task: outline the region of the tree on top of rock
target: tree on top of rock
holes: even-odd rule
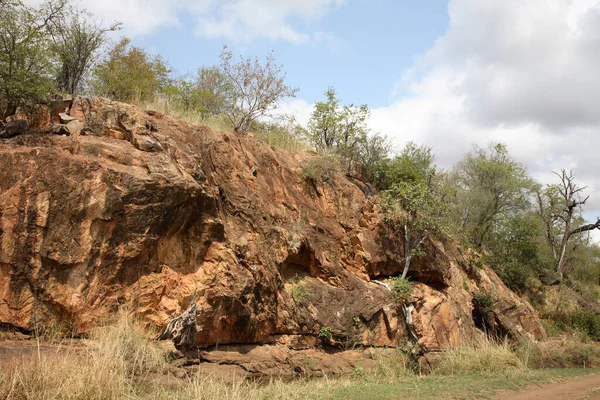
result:
[[[112,99],[125,102],[143,101],[153,101],[170,82],[169,77],[170,69],[159,56],[151,56],[141,48],[130,46],[130,39],[124,38],[109,51],[108,57],[97,65],[93,72],[92,87],[94,92],[99,95],[108,97]]]
[[[121,23],[114,23],[108,26],[104,26],[89,21],[91,14],[85,11],[74,10],[66,14],[62,15],[50,24],[50,30],[53,43],[52,50],[58,59],[58,64],[56,80],[59,90],[71,94],[76,94],[80,91],[85,76],[97,59],[100,51],[107,39],[107,33],[120,29]]]
[[[220,66],[223,73],[231,81],[227,93],[227,105],[224,112],[232,124],[235,132],[241,134],[247,133],[252,122],[267,115],[277,108],[279,102],[285,98],[294,97],[298,90],[285,84],[285,75],[282,71],[282,66],[276,64],[272,52],[267,56],[264,64],[260,62],[258,58],[240,58],[239,62],[234,62],[232,54],[225,45],[220,56]]]
[[[380,205],[386,222],[403,237],[404,245],[404,267],[401,277],[405,279],[409,271],[412,260],[416,257],[424,254],[423,247],[428,238],[443,231],[447,207],[444,187],[433,163],[433,158],[428,157],[431,153],[431,149],[424,147],[418,148],[412,142],[407,144],[401,153],[396,159],[401,161],[394,162],[398,167],[397,175],[399,179],[391,183],[388,189],[381,192],[381,198]],[[422,164],[423,159],[429,159],[428,164]]]
[[[52,57],[50,51],[50,37],[48,29],[51,24],[61,18],[66,12],[68,0],[47,0],[36,8],[27,6],[21,0],[7,0],[2,2],[0,22],[0,102],[2,119],[14,113],[17,107],[26,102],[34,103],[44,100],[54,88]]]

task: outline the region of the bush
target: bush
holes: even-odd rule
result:
[[[557,329],[562,330],[562,331],[575,330],[582,332],[590,338],[596,340],[600,340],[600,319],[597,314],[591,311],[582,310],[571,312],[557,312],[547,315],[546,317],[553,321]]]
[[[396,301],[403,302],[408,302],[411,296],[413,288],[413,284],[407,279],[400,277],[396,277],[391,279],[391,286],[390,288],[392,295]]]
[[[308,302],[312,297],[312,293],[309,288],[306,287],[303,283],[299,282],[298,276],[296,276],[290,291],[292,297],[296,303],[300,304],[304,304]]]
[[[334,156],[328,155],[323,155],[314,157],[309,160],[307,166],[303,170],[303,174],[304,178],[310,181],[315,184],[322,180],[326,182],[331,178],[332,173],[336,170],[337,166],[337,161]]]
[[[329,327],[323,326],[325,327],[321,327],[319,333],[319,338],[330,340],[333,336],[332,331]]]
[[[493,311],[495,305],[495,301],[491,293],[485,291],[481,291],[481,292],[473,294],[473,304],[477,311],[482,314],[486,314]]]
[[[142,102],[154,100],[162,90],[168,86],[170,69],[164,61],[158,56],[152,56],[141,48],[130,46],[130,40],[125,38],[118,42],[108,53],[108,57],[97,65],[93,71],[92,89],[96,94],[116,100],[127,102],[138,101]]]

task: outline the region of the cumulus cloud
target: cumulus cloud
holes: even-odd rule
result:
[[[593,220],[600,212],[600,163],[596,154],[600,146],[600,113],[596,110],[600,100],[600,80],[596,77],[600,67],[600,2],[585,0],[527,0],[484,1],[476,0],[450,0],[449,7],[450,24],[447,32],[404,73],[404,78],[395,85],[395,93],[406,93],[388,106],[373,110],[372,127],[393,137],[398,146],[411,139],[435,147],[440,165],[449,167],[475,144],[484,145],[491,141],[500,141],[507,144],[512,154],[527,166],[533,175],[545,182],[553,182],[551,171],[572,168],[580,184],[589,186],[587,191],[591,196],[587,207],[586,217]]]
[[[306,43],[314,39],[321,39],[323,32],[308,33],[300,31],[293,26],[291,19],[295,17],[307,21],[319,19],[332,9],[343,4],[345,0],[226,0],[214,4],[209,15],[200,19],[197,26],[197,31],[201,36],[218,38],[222,37],[234,40],[250,41],[257,38],[262,37],[273,39],[283,39],[295,43]]]
[[[195,22],[195,33],[201,37],[223,39],[244,42],[262,38],[277,40],[281,39],[295,43],[306,43],[320,40],[324,32],[307,32],[299,30],[292,22],[297,20],[308,22],[320,19],[327,13],[343,4],[345,0],[162,0],[79,0],[75,4],[90,11],[99,19],[111,22],[117,20],[124,24],[124,34],[130,36],[146,35],[164,27],[181,26],[181,15],[191,17]],[[37,5],[45,0],[24,0],[28,4]]]

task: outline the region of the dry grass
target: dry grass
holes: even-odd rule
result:
[[[55,354],[37,354],[10,370],[0,372],[0,398],[20,400],[39,399],[110,399],[135,398],[140,389],[137,383],[154,373],[162,371],[166,363],[166,354],[147,338],[140,326],[123,315],[116,325],[98,329],[83,351],[67,347]]]
[[[466,345],[459,348],[448,351],[444,358],[442,358],[438,367],[434,370],[436,374],[449,375],[482,374],[487,375],[500,374],[524,370],[526,368],[522,361],[511,349],[508,342],[498,343],[491,340],[481,340],[478,344]]]
[[[294,153],[308,152],[313,150],[309,144],[282,127],[281,128],[253,132],[254,137],[262,142],[274,147],[287,150]]]
[[[30,358],[6,371],[0,370],[0,398],[8,400],[48,400],[52,399],[79,400],[145,399],[158,400],[177,399],[188,400],[247,400],[260,399],[287,400],[314,397],[317,392],[320,397],[360,382],[392,382],[409,375],[406,369],[406,358],[400,355],[380,359],[376,368],[367,371],[358,368],[356,374],[345,378],[333,380],[326,377],[319,380],[287,382],[275,380],[266,385],[243,381],[232,383],[201,375],[192,376],[184,379],[174,378],[168,364],[166,351],[151,340],[138,323],[123,314],[115,325],[99,328],[93,334],[91,339],[86,341],[84,348],[64,347],[56,353],[36,353]]]
[[[587,342],[581,341],[579,337],[575,335],[563,335],[562,337],[544,342],[528,342],[522,343],[516,351],[519,356],[527,367],[535,369],[544,368],[600,368],[600,346],[596,343]]]
[[[525,376],[529,373],[526,366],[539,367],[536,354],[541,354],[544,366],[556,356],[549,356],[547,352],[557,352],[556,347],[543,348],[544,344],[533,343],[531,348],[520,349],[521,360],[507,345],[484,340],[476,346],[466,346],[449,352],[431,377],[420,377],[411,372],[411,356],[390,349],[384,356],[380,355],[374,367],[367,369],[359,367],[350,376],[334,379],[326,378],[288,382],[275,380],[265,385],[243,381],[232,383],[199,374],[182,379],[176,378],[171,374],[166,351],[151,340],[138,323],[123,314],[115,325],[97,329],[84,347],[66,346],[57,353],[38,353],[10,370],[0,371],[0,398],[10,400],[48,400],[52,399],[81,400],[145,399],[154,400],[180,399],[185,400],[256,400],[260,399],[289,400],[312,398],[324,399],[331,398],[363,398],[361,394],[380,389],[394,397],[401,391],[411,392],[417,386],[422,393],[430,393],[434,396],[446,390],[450,380],[462,380],[478,385],[481,380],[498,380],[500,376]],[[565,342],[564,355],[573,350]],[[456,390],[463,390],[461,385]]]
[[[201,113],[182,109],[176,105],[168,101],[161,100],[157,100],[152,102],[138,102],[137,105],[146,110],[153,110],[173,117],[194,125],[201,125],[209,127],[213,131],[218,132],[222,131],[229,132],[233,132],[233,127],[229,120],[223,115],[203,117]]]
[[[230,120],[223,114],[218,115],[204,116],[200,113],[182,109],[171,102],[163,100],[158,100],[151,102],[137,102],[138,106],[146,110],[153,110],[173,117],[194,125],[200,125],[205,126],[216,132],[233,132],[233,127]],[[287,126],[283,125],[270,124],[268,127],[257,124],[258,130],[250,132],[256,139],[271,146],[297,153],[311,151],[311,147],[297,135],[294,134]]]

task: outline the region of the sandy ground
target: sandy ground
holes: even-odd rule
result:
[[[600,399],[600,374],[594,374],[570,379],[558,383],[540,384],[535,384],[519,392],[501,392],[492,398],[496,400],[531,400],[535,399],[544,400],[572,400],[595,399]]]

